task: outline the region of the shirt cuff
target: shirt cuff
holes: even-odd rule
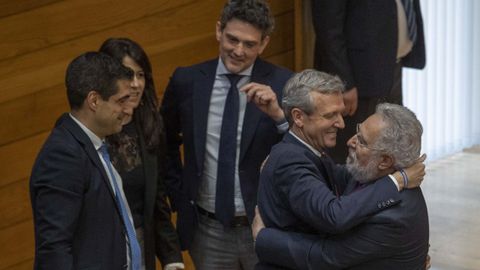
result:
[[[277,130],[279,134],[283,134],[287,132],[289,127],[288,121],[284,118],[280,121],[276,122],[276,124]]]
[[[388,175],[393,182],[397,188],[398,191],[400,191],[400,187],[395,177],[391,174]]]
[[[164,270],[170,270],[185,269],[184,263],[176,262],[177,263],[172,263],[165,265]]]

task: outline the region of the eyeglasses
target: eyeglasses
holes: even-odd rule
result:
[[[357,140],[357,145],[358,145],[365,148],[376,151],[383,151],[383,149],[377,148],[376,148],[369,146],[368,145],[364,138],[362,136],[360,132],[360,123],[357,123],[356,126],[356,132],[355,136]]]

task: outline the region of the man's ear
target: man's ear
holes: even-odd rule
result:
[[[305,115],[302,110],[301,110],[297,108],[293,108],[290,113],[291,113],[293,121],[293,124],[298,127],[301,128],[304,126],[305,116]]]
[[[384,171],[382,170],[387,170],[393,167],[394,163],[394,159],[390,155],[384,154],[382,154],[381,157],[381,161],[378,166],[378,169]]]
[[[263,53],[263,52],[267,46],[270,40],[270,36],[265,36],[262,40],[260,46],[259,55]]]
[[[216,26],[216,38],[219,43],[221,38],[222,33],[221,26],[221,22],[219,21],[217,21]]]
[[[97,109],[98,103],[100,98],[101,98],[99,94],[95,91],[94,92],[93,90],[88,93],[86,98],[84,102],[87,103],[84,105],[89,106],[87,107],[91,109],[89,110],[96,111]]]

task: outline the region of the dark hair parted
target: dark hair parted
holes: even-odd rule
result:
[[[229,0],[224,6],[223,10],[220,17],[220,29],[223,31],[229,21],[233,19],[237,19],[250,24],[259,29],[262,33],[262,39],[269,35],[273,32],[274,26],[274,19],[271,13],[270,9],[268,5],[265,1],[261,0]]]
[[[97,91],[103,100],[107,100],[118,91],[118,80],[131,80],[133,75],[132,70],[127,68],[120,64],[113,58],[103,53],[95,52],[87,52],[77,57],[68,65],[66,73],[65,82],[67,90],[67,96],[69,104],[72,110],[77,110],[81,108],[85,99],[90,91]]]
[[[101,46],[100,51],[109,55],[121,63],[126,56],[132,58],[142,69],[145,75],[145,88],[139,105],[134,111],[133,121],[140,127],[143,133],[148,150],[156,150],[162,137],[163,125],[158,109],[158,100],[154,84],[151,65],[149,60],[143,48],[137,43],[127,38],[108,38]]]

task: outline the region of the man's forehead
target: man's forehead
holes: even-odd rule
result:
[[[385,129],[385,123],[380,115],[376,114],[374,114],[370,116],[360,125],[361,132],[364,137],[367,137],[374,136],[380,132],[384,127]]]
[[[344,107],[343,98],[342,94],[340,92],[330,93],[322,93],[314,91],[310,92],[311,96],[313,99],[318,111],[323,112],[330,112],[339,110],[343,110]]]
[[[262,42],[262,31],[253,25],[247,22],[234,18],[225,24],[225,28],[221,31],[228,36],[234,37],[244,42]]]

